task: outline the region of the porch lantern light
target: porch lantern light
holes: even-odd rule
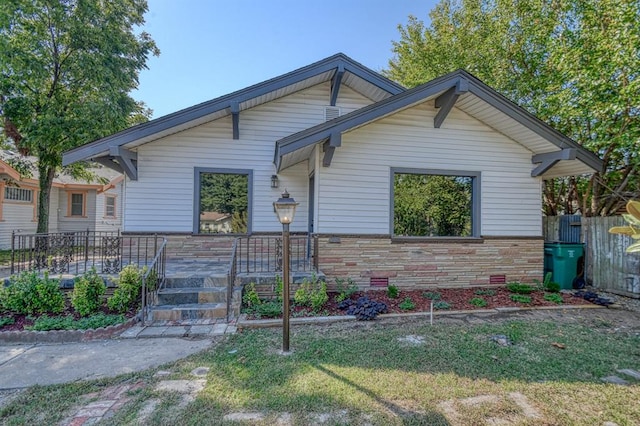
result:
[[[293,220],[298,203],[292,198],[290,198],[289,194],[285,188],[280,199],[273,203],[274,209],[279,221],[283,226],[283,231],[282,235],[283,243],[283,266],[282,264],[283,278],[282,280],[283,284],[282,294],[283,304],[283,343],[282,350],[283,354],[289,354],[289,312],[290,292],[289,288],[290,284],[290,256],[289,225]]]
[[[271,176],[271,188],[275,188],[274,189],[279,187],[279,179],[277,175],[275,174]]]

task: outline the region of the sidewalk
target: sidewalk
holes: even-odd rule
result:
[[[29,387],[35,385],[46,385],[116,376],[122,374],[140,371],[180,359],[208,348],[218,339],[226,334],[235,333],[235,327],[224,324],[215,325],[159,326],[135,326],[122,333],[119,338],[75,343],[26,344],[0,345],[0,391]]]

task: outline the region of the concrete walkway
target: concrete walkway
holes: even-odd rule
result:
[[[203,350],[211,346],[215,340],[226,334],[235,333],[235,327],[224,324],[215,325],[161,326],[135,326],[125,331],[119,338],[76,343],[59,343],[0,345],[0,391],[29,387],[35,385],[46,385],[116,376],[122,374],[140,371],[178,360]]]

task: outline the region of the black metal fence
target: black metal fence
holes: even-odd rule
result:
[[[282,236],[262,236],[241,237],[236,240],[234,252],[237,273],[274,273],[282,271]],[[317,271],[317,237],[313,235],[290,235],[290,267],[292,272]]]
[[[164,238],[156,235],[123,235],[118,232],[101,232],[87,231],[38,234],[30,234],[12,233],[11,274],[19,273],[23,271],[33,271],[77,275],[81,274],[92,268],[102,274],[116,274],[127,264],[135,264],[140,267],[150,266],[156,256]]]

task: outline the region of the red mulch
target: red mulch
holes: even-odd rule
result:
[[[390,313],[429,312],[431,300],[424,294],[428,293],[440,293],[440,299],[434,300],[434,304],[439,301],[447,302],[450,306],[449,310],[471,310],[492,309],[504,307],[534,307],[591,304],[590,302],[567,293],[557,293],[563,297],[563,304],[559,305],[553,302],[544,300],[544,292],[536,291],[528,295],[533,301],[529,304],[524,304],[512,301],[510,297],[513,293],[509,292],[505,287],[496,287],[489,289],[495,291],[495,295],[476,294],[477,291],[490,290],[486,288],[443,289],[415,290],[400,290],[397,298],[388,298],[386,290],[373,290],[356,293],[350,297],[354,300],[361,296],[367,296],[373,300],[385,303]],[[345,315],[345,311],[339,309],[338,304],[335,300],[337,293],[329,293],[329,301],[322,310],[329,315]],[[412,310],[403,310],[398,307],[409,296],[416,307]],[[468,303],[471,299],[480,297],[487,301],[487,306],[481,307]],[[293,316],[302,316],[309,308],[293,306]]]

